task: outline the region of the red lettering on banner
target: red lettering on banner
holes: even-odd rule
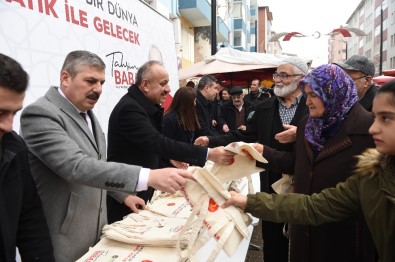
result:
[[[79,25],[83,27],[88,28],[87,19],[87,12],[86,12],[82,10],[78,10],[78,12],[76,15],[76,11],[75,11],[73,6],[68,6],[67,0],[65,1],[65,5],[66,21],[67,21],[77,25]]]
[[[96,16],[93,20],[94,26],[96,30],[97,31],[113,37],[116,38],[129,42],[133,44],[140,45],[139,38],[139,34],[132,31],[126,28],[124,28],[111,22]]]
[[[115,84],[120,85],[130,85],[134,84],[134,77],[133,72],[124,71],[114,70],[114,72]]]
[[[30,10],[33,10],[38,8],[38,10],[40,13],[44,13],[49,16],[53,15],[51,16],[58,18],[58,16],[54,8],[54,4],[55,5],[57,0],[40,0],[36,1],[32,0],[27,0],[27,5]],[[26,8],[26,5],[24,0],[7,0],[5,1],[10,3],[12,2],[16,2],[20,4],[20,6]],[[37,3],[38,6],[34,6],[33,3]]]

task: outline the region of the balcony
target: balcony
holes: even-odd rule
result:
[[[190,23],[195,27],[210,26],[211,24],[211,4],[209,3],[205,0],[179,0],[179,13]]]
[[[195,27],[211,26],[211,4],[205,0],[179,0],[179,12],[182,16],[186,20]],[[217,16],[217,42],[228,42],[229,31],[230,31],[228,27],[221,18]]]

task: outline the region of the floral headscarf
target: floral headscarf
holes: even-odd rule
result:
[[[336,132],[339,125],[344,119],[351,108],[358,100],[357,90],[353,79],[344,71],[339,66],[332,64],[325,64],[316,68],[306,75],[299,83],[302,91],[305,95],[304,89],[306,84],[310,85],[314,93],[323,101],[325,108],[324,113],[322,117],[309,117],[305,129],[305,137],[311,144],[314,151],[318,154],[322,149],[327,140]]]

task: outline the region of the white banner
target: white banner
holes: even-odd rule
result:
[[[60,71],[66,55],[72,50],[88,50],[100,56],[106,64],[106,81],[103,87],[103,93],[95,107],[94,112],[98,117],[104,131],[107,134],[109,116],[113,108],[127,89],[134,81],[137,70],[142,64],[150,59],[162,59],[170,77],[171,95],[178,89],[178,71],[173,28],[172,22],[156,12],[144,3],[136,0],[0,0],[0,52],[17,60],[30,75],[30,82],[24,106],[33,102],[38,98],[44,95],[51,85],[59,86]],[[19,131],[19,113],[14,121],[14,130]]]

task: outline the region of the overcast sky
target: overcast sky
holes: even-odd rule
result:
[[[321,32],[321,36],[318,40],[312,37],[298,38],[293,38],[289,41],[280,41],[283,52],[296,54],[306,59],[313,59],[313,65],[316,66],[327,62],[328,50],[328,38],[327,34],[333,29],[345,24],[356,8],[362,0],[332,0],[328,1],[312,0],[258,0],[258,6],[268,6],[273,15],[272,28],[276,33],[285,32],[291,32],[295,31],[310,36],[316,31]]]

